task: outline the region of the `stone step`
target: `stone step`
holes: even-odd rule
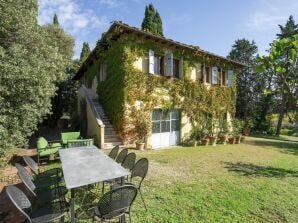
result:
[[[110,149],[117,145],[120,145],[121,147],[122,143],[120,142],[114,142],[112,143],[104,143],[104,149]]]

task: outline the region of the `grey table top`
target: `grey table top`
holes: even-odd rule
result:
[[[131,173],[109,157],[102,151],[94,146],[89,147],[81,147],[62,149],[59,150],[60,159],[62,163],[62,168],[67,189],[71,189],[95,183],[117,178],[126,176]]]

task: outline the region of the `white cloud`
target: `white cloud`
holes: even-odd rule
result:
[[[108,18],[104,15],[98,16],[93,9],[88,9],[79,5],[77,1],[73,0],[39,0],[39,12],[38,21],[41,26],[48,23],[52,23],[54,14],[57,14],[60,25],[70,34],[75,37],[75,57],[79,56],[83,42],[89,40],[88,36],[91,32],[98,33],[98,38],[100,37],[100,33],[107,29],[109,25]]]
[[[120,6],[120,3],[116,0],[100,0],[99,2],[102,4],[106,5],[111,8],[114,8]]]
[[[246,24],[248,28],[252,30],[257,31],[271,30],[277,28],[278,23],[279,24],[285,24],[286,21],[291,14],[298,19],[297,17],[298,13],[298,1],[296,0],[284,0],[282,1],[271,0],[267,1],[263,1],[263,6],[259,8],[261,9],[255,11],[249,18],[247,24]]]

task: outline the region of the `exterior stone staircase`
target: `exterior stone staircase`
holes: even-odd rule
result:
[[[119,137],[115,131],[111,123],[110,123],[108,118],[105,114],[104,110],[97,100],[92,100],[92,101],[97,113],[99,114],[102,121],[105,126],[104,129],[104,147],[105,149],[114,147],[114,146],[118,145],[122,145],[122,143]]]

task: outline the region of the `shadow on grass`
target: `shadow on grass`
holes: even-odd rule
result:
[[[298,171],[294,171],[281,168],[276,168],[268,166],[259,166],[254,164],[248,163],[244,163],[240,162],[236,163],[229,162],[225,162],[223,163],[227,166],[224,167],[230,171],[235,172],[240,174],[244,176],[263,177],[275,177],[279,178],[288,177],[298,177]]]
[[[263,139],[265,140],[259,139],[255,139],[257,140],[247,140],[245,143],[245,144],[261,146],[266,147],[274,147],[278,149],[280,149],[285,153],[291,154],[294,155],[298,155],[298,143],[296,142],[290,142],[277,140]]]

